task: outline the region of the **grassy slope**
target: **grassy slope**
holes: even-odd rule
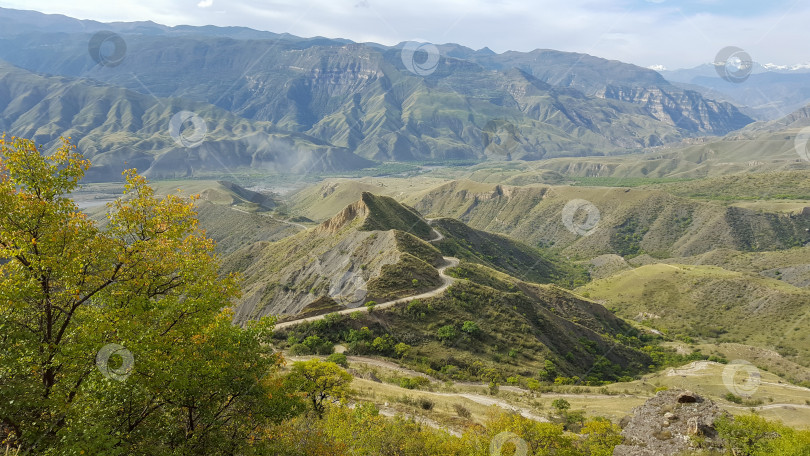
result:
[[[432,230],[417,211],[401,204],[389,197],[375,195],[369,192],[363,192],[360,198],[368,209],[368,214],[360,226],[360,230],[389,230],[393,229],[411,233],[420,238],[426,240],[432,238]]]
[[[502,235],[497,235],[474,229],[454,219],[442,218],[434,221],[434,227],[446,237],[436,244],[445,256],[453,256],[466,261],[482,264],[525,280],[541,283],[553,282],[568,287],[584,283],[588,279],[584,271],[548,254]]]
[[[473,279],[458,281],[442,296],[386,309],[286,328],[275,336],[281,341],[293,334],[300,339],[316,334],[344,344],[348,329],[370,328],[374,337],[391,334],[396,342],[404,342],[414,347],[403,361],[408,365],[427,373],[460,380],[478,380],[481,369],[494,368],[502,375],[501,381],[512,375],[537,377],[546,360],[550,360],[558,367],[558,375],[578,375],[584,377],[598,374],[607,379],[643,371],[650,362],[649,356],[614,339],[618,334],[639,335],[638,331],[602,307],[554,286],[529,284],[480,265],[466,264],[455,269],[455,275]],[[438,329],[448,325],[454,325],[457,335],[454,339],[442,341],[438,336]],[[460,329],[464,321],[474,321],[482,331],[477,335],[467,335]],[[608,367],[594,368],[594,362],[609,360]],[[352,350],[362,354],[367,348],[349,345]]]
[[[677,197],[659,190],[582,187],[553,187],[541,186],[513,187],[456,181],[421,194],[415,194],[406,200],[423,214],[456,218],[477,229],[504,234],[534,246],[549,246],[571,256],[591,258],[608,252],[631,256],[647,253],[659,258],[694,255],[719,247],[760,251],[782,249],[810,242],[810,215],[791,217]],[[567,230],[562,222],[562,208],[573,199],[589,200],[600,212],[599,225],[587,236],[580,236]]]
[[[655,328],[711,342],[737,342],[774,349],[788,358],[805,365],[810,365],[810,343],[806,335],[810,327],[807,304],[810,300],[810,290],[795,287],[780,281],[756,275],[726,270],[715,266],[694,266],[663,264],[654,264],[622,272],[608,278],[597,280],[576,290],[599,300],[625,318],[638,319]]]

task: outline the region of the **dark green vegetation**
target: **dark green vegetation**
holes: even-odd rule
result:
[[[588,278],[585,271],[539,250],[513,240],[505,236],[493,234],[474,229],[455,219],[442,218],[434,221],[433,226],[446,237],[435,244],[444,255],[456,257],[462,260],[487,266],[521,279],[539,283],[547,283],[551,282],[567,287],[573,287],[585,283]]]
[[[334,315],[322,320],[298,325],[276,332],[276,339],[283,344],[295,344],[313,337],[347,345],[349,354],[361,355],[372,354],[395,359],[429,375],[446,379],[503,383],[512,376],[525,388],[535,382],[599,384],[629,378],[653,368],[687,360],[659,347],[660,338],[635,329],[602,307],[554,286],[527,283],[480,265],[467,263],[453,269],[452,274],[460,279],[443,296],[413,301],[390,309],[344,315]]]
[[[752,173],[748,174],[725,176],[682,182],[675,181],[654,186],[676,195],[702,199],[728,201],[765,200],[810,200],[810,174],[806,171],[788,171],[780,172]],[[650,184],[658,184],[654,179]]]

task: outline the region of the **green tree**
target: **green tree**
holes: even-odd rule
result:
[[[439,328],[437,332],[437,338],[443,342],[451,341],[457,337],[456,328],[452,325],[447,325]]]
[[[465,321],[462,326],[461,331],[471,336],[475,336],[479,334],[480,330],[479,326],[475,322],[471,321]]]
[[[394,348],[396,344],[393,338],[390,334],[386,334],[381,337],[378,337],[373,340],[371,346],[372,350],[382,355],[390,355],[394,352]]]
[[[304,393],[318,417],[322,419],[325,409],[325,400],[329,398],[336,400],[342,400],[348,392],[348,387],[353,377],[334,363],[321,361],[316,358],[306,361],[294,363],[291,374],[287,377],[287,382],[290,387]]]
[[[256,427],[296,414],[300,403],[273,376],[282,359],[268,349],[273,321],[269,318],[242,329],[231,324],[232,314],[226,309],[238,291],[234,277],[220,279],[212,241],[199,234],[192,201],[172,194],[159,200],[143,178],[127,171],[124,197],[109,206],[108,222],[103,230],[81,212],[69,197],[90,165],[66,139],[58,150],[46,158],[30,140],[1,137],[0,144],[0,334],[0,420],[23,450],[35,454],[244,454]]]
[[[411,349],[411,346],[403,342],[402,342],[395,344],[394,350],[396,354],[396,356],[400,358],[405,358],[403,357],[407,356]]]
[[[561,398],[553,400],[552,402],[552,406],[560,413],[562,413],[569,409],[570,409],[570,403],[566,400],[562,398]]]
[[[606,418],[597,417],[586,422],[579,433],[585,437],[581,442],[588,455],[595,456],[612,456],[615,447],[623,442],[623,438],[621,434],[621,428]]]

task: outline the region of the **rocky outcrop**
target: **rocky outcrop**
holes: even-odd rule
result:
[[[693,453],[697,448],[699,440],[703,448],[722,449],[722,441],[717,435],[714,424],[717,419],[726,413],[710,400],[691,392],[677,389],[662,391],[642,405],[633,409],[633,414],[623,427],[624,444],[617,446],[614,451],[614,456],[664,456]]]
[[[368,207],[363,200],[360,200],[347,206],[340,212],[331,218],[325,221],[315,229],[316,233],[336,233],[342,228],[358,218],[365,218],[369,213]]]
[[[680,90],[674,87],[669,90],[658,87],[641,87],[608,86],[596,96],[623,101],[643,106],[646,111],[660,121],[691,132],[718,135],[722,135],[750,124],[754,120],[741,112],[733,105],[704,98],[697,92],[686,90]]]

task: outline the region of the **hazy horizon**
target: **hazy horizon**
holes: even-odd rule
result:
[[[690,68],[713,61],[718,51],[728,46],[736,46],[745,50],[755,62],[788,66],[810,62],[810,54],[796,44],[803,36],[803,28],[810,18],[810,6],[797,1],[757,2],[752,1],[700,0],[687,1],[641,0],[610,2],[587,0],[530,2],[526,0],[504,1],[477,0],[465,3],[454,1],[436,4],[420,0],[406,4],[371,0],[326,1],[322,0],[272,0],[259,5],[245,0],[224,1],[218,0],[127,1],[110,3],[81,0],[68,4],[51,0],[0,1],[0,7],[30,10],[104,22],[149,20],[166,25],[194,25],[239,26],[306,37],[321,36],[390,45],[412,40],[436,43],[455,43],[475,49],[486,47],[496,52],[548,49],[584,53],[658,69]]]

